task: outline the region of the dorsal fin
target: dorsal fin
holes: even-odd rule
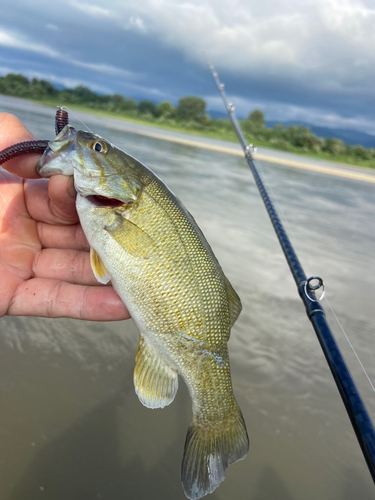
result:
[[[178,388],[178,376],[177,371],[170,367],[165,362],[161,360],[159,355],[151,346],[147,344],[144,338],[140,335],[140,342],[136,357],[136,364],[134,372],[134,380],[135,390],[140,400],[146,407],[153,408],[162,408],[170,404],[174,398]]]

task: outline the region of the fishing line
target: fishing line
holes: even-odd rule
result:
[[[348,343],[357,359],[357,360],[361,367],[368,380],[369,383],[373,391],[375,392],[375,388],[366,370],[357,353],[349,338],[344,329],[333,309],[328,299],[327,295],[325,295],[325,298],[328,304],[331,311],[334,316],[344,335]]]
[[[314,293],[323,284],[321,278],[313,276],[308,279],[293,247],[264,184],[254,161],[252,147],[247,144],[238,122],[233,113],[234,108],[233,104],[228,102],[224,89],[224,84],[220,82],[217,72],[204,54],[232,124],[245,155],[245,159],[251,171],[277,236],[295,282],[300,297],[305,307],[307,315],[314,329],[334,379],[357,438],[371,475],[375,483],[375,429],[365,405],[352,377],[327,321],[324,310]],[[317,280],[317,284],[312,283]]]
[[[349,338],[349,335],[345,331],[342,325],[333,309],[323,288],[323,294],[320,298],[319,301],[325,297],[332,313],[335,319],[343,333],[347,341],[363,371],[373,391],[375,392],[375,388],[363,364],[352,343]],[[257,165],[261,172],[267,186],[270,189],[273,200],[277,206],[281,214],[281,218],[287,227],[290,233],[293,234],[294,232],[283,210],[281,205],[278,200],[273,189],[267,174],[260,161],[257,161]],[[298,248],[298,238],[296,238],[297,245],[295,244]],[[306,258],[307,262],[310,258]]]
[[[271,192],[271,196],[281,214],[281,218],[291,234],[295,233],[289,221],[284,212],[281,204],[280,204],[274,191],[268,175],[262,165],[262,162],[258,161],[256,163],[268,188]],[[375,388],[363,364],[352,343],[349,338],[349,335],[345,331],[334,310],[325,293],[323,285],[323,293],[319,300],[320,301],[325,297],[332,313],[335,319],[343,333],[347,341],[363,371],[373,391],[375,392]],[[297,248],[299,247],[299,242],[298,238],[295,238],[295,243],[294,243]],[[309,261],[309,256],[305,257],[306,261]]]
[[[78,121],[91,133],[93,133],[91,129],[80,119],[76,113],[66,106],[61,106],[61,109],[70,113],[75,117],[77,121]]]

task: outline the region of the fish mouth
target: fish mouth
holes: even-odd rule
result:
[[[103,196],[97,195],[90,195],[85,198],[88,200],[93,204],[98,207],[120,207],[127,203],[124,203],[126,202],[113,198],[108,198]]]
[[[74,166],[71,162],[62,162],[61,159],[68,156],[76,147],[76,130],[67,124],[54,140],[49,142],[48,145],[38,163],[36,169],[41,177],[49,177],[57,174],[72,175],[74,170],[78,166]]]

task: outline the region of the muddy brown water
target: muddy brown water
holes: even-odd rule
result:
[[[106,126],[106,120],[86,118],[87,125],[152,168],[182,200],[199,224],[243,303],[243,312],[233,329],[229,344],[234,391],[244,414],[250,439],[249,457],[227,469],[226,480],[209,498],[220,500],[332,500],[373,499],[375,490],[344,408],[314,333],[305,315],[293,281],[250,173],[241,158],[130,134]],[[185,437],[191,414],[190,398],[182,380],[175,402],[163,410],[151,410],[142,406],[134,392],[132,380],[138,333],[132,321],[108,323],[85,322],[66,319],[16,318],[4,317],[0,322],[0,500],[184,499],[180,483],[180,468]],[[328,298],[373,380],[375,376],[374,293],[375,205],[374,186],[264,163],[261,167],[276,200],[288,232],[307,274],[318,274],[325,279]],[[1,98],[0,111],[14,112],[39,139],[54,137],[53,110]],[[327,301],[323,301],[329,321],[374,420],[375,416],[375,397],[330,310]]]

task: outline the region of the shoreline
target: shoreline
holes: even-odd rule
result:
[[[228,141],[206,137],[178,131],[174,131],[164,128],[129,120],[110,116],[104,117],[93,112],[74,110],[73,119],[89,119],[93,122],[97,121],[103,126],[103,118],[108,126],[125,132],[138,134],[158,140],[168,141],[192,147],[196,147],[221,153],[244,157],[240,144]],[[294,153],[290,153],[259,147],[254,156],[254,160],[263,161],[279,165],[347,179],[375,184],[375,172],[368,168],[305,157]],[[12,107],[24,108],[26,102],[33,108],[44,111],[46,115],[50,115],[54,107],[49,105],[14,97],[0,95],[0,109],[8,103]]]
[[[305,160],[283,158],[269,154],[265,154],[261,152],[256,152],[253,156],[255,161],[263,161],[276,164],[287,167],[310,171],[326,175],[329,175],[353,180],[375,184],[375,174],[361,167],[354,167],[350,165],[346,165],[334,164],[332,161],[332,166],[326,165],[318,165],[318,160],[302,161]],[[245,155],[238,144],[238,149],[233,147],[211,144],[211,143],[179,137],[175,137],[161,133],[155,133],[147,131],[133,130],[125,130],[129,132],[157,139],[205,149],[241,157],[245,159]],[[316,161],[316,164],[311,162]]]

